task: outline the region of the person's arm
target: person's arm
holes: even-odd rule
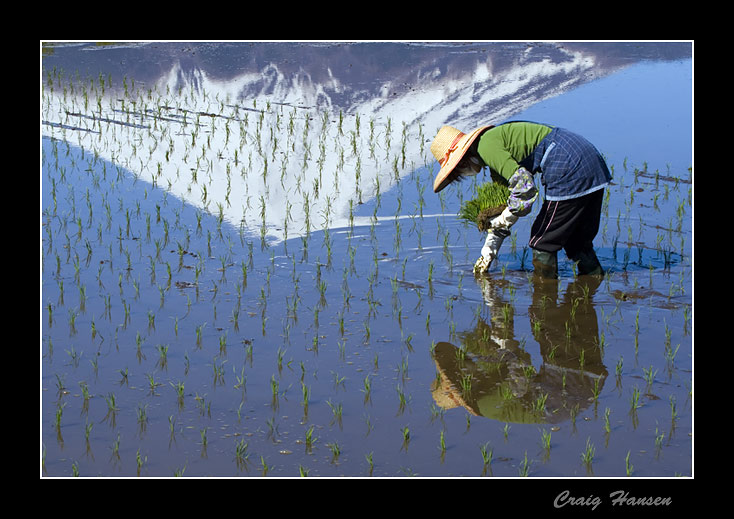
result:
[[[489,168],[507,180],[510,193],[506,207],[501,214],[490,222],[488,234],[480,257],[475,264],[475,272],[486,272],[497,256],[502,243],[510,233],[509,229],[519,218],[530,213],[533,203],[538,199],[538,192],[533,179],[533,175],[518,163],[514,156],[527,156],[538,142],[548,132],[539,125],[528,125],[520,122],[519,131],[515,132],[509,125],[496,127],[484,133],[480,138],[477,149],[478,154]],[[525,128],[533,131],[521,131]]]
[[[533,203],[537,200],[538,192],[533,180],[533,175],[521,166],[510,179],[509,183],[510,193],[507,206],[502,213],[490,221],[488,234],[481,252],[480,258],[475,262],[474,269],[475,273],[482,273],[487,271],[498,254],[503,241],[510,233],[509,229],[520,217],[528,214],[532,208]]]
[[[491,228],[500,227],[508,228],[516,222],[518,218],[529,214],[534,203],[538,197],[538,191],[534,182],[533,175],[523,167],[519,167],[515,174],[510,178],[509,183],[510,194],[508,199],[507,206],[501,215],[494,219],[490,225]]]
[[[509,230],[502,228],[493,229],[488,232],[485,242],[481,250],[481,255],[475,263],[474,268],[474,273],[477,274],[487,272],[491,265],[498,255],[499,250],[505,238],[511,234]]]

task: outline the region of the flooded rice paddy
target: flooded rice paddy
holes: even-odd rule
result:
[[[480,477],[673,477],[693,474],[693,274],[692,65],[690,45],[370,44],[159,44],[43,46],[41,105],[41,473],[50,477],[262,477]],[[455,216],[476,185],[466,181],[433,195],[432,182],[438,166],[427,147],[441,124],[466,128],[513,119],[535,120],[566,127],[588,137],[606,157],[614,178],[606,193],[596,250],[607,273],[601,280],[577,275],[561,253],[558,283],[535,279],[527,242],[534,213],[518,222],[487,277],[471,274],[484,237]]]

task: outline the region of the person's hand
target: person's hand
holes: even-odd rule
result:
[[[492,263],[496,258],[498,256],[499,250],[504,240],[509,234],[508,230],[499,228],[501,229],[494,229],[489,231],[483,247],[482,246],[481,255],[474,265],[474,274],[482,274],[488,271]]]
[[[501,214],[491,219],[488,225],[488,230],[500,230],[509,231],[509,229],[518,219],[518,215],[514,214],[509,207],[505,207]]]
[[[493,218],[488,225],[489,230],[495,229],[496,230],[502,229],[507,230],[517,221],[519,217],[527,215],[538,197],[538,192],[533,180],[533,175],[521,166],[514,175],[510,178],[508,186],[510,191],[510,195],[507,202],[507,205],[500,215]]]

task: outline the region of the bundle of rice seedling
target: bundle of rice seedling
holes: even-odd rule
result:
[[[476,197],[463,203],[459,213],[459,217],[477,225],[479,231],[484,231],[488,229],[490,220],[501,213],[507,205],[507,201],[509,197],[509,189],[506,183],[495,181],[484,183],[477,188],[477,193]]]

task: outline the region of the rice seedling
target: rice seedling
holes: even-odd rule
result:
[[[406,395],[401,385],[397,385],[396,388],[397,393],[399,402],[398,413],[401,414],[403,413],[410,399],[410,397]]]
[[[332,412],[333,418],[331,424],[337,423],[341,427],[342,423],[343,409],[343,403],[333,403],[328,399],[326,402]]]
[[[598,401],[601,391],[600,385],[601,381],[602,380],[598,377],[594,379],[592,391],[592,397],[591,397],[594,402]]]
[[[116,404],[116,399],[114,393],[110,392],[106,397],[105,395],[105,401],[107,404],[108,414],[112,413],[116,413],[119,409]]]
[[[313,444],[318,440],[313,436],[314,430],[314,426],[310,426],[306,431],[305,436],[305,441],[306,453],[310,453],[313,447]]]
[[[660,455],[659,454],[661,449],[663,445],[663,441],[665,436],[663,432],[659,432],[658,428],[656,426],[655,433],[655,440],[656,454]]]
[[[147,462],[147,456],[141,456],[140,452],[139,448],[136,454],[136,465],[137,475],[139,478],[141,470],[144,463]]]
[[[588,471],[592,471],[591,470],[592,463],[595,455],[595,446],[591,443],[590,438],[587,438],[585,449],[581,454],[581,458]]]
[[[90,451],[91,447],[89,441],[90,443],[90,434],[93,427],[93,423],[87,422],[85,426],[84,435],[85,441],[85,445],[87,449],[87,451]]]
[[[442,458],[444,456],[446,451],[445,432],[446,431],[442,430],[440,431],[439,446]]]
[[[402,443],[402,448],[407,451],[408,445],[410,441],[411,437],[409,428],[405,425],[401,430],[403,442]]]
[[[648,368],[643,367],[644,379],[646,383],[646,389],[648,392],[651,391],[654,380],[658,370],[653,370],[653,365]]]
[[[272,406],[277,407],[278,398],[279,394],[279,381],[275,378],[274,373],[271,377],[270,382],[272,401]]]
[[[183,407],[184,391],[184,384],[181,380],[175,383],[169,382],[176,392],[176,394],[179,404],[179,408]]]
[[[120,434],[118,433],[116,438],[113,442],[111,448],[112,452],[111,456],[113,460],[118,461],[119,461],[120,457],[119,451],[120,447]]]
[[[534,400],[532,404],[532,410],[536,413],[541,415],[546,412],[546,402],[548,397],[548,393],[543,393]]]
[[[505,182],[500,181],[500,177],[493,177],[493,181],[485,183],[478,187],[476,193],[476,197],[463,203],[459,212],[459,218],[470,223],[475,224],[480,231],[484,231],[488,229],[489,221],[494,217],[500,214],[506,206],[509,195],[509,189]]]
[[[482,458],[483,466],[483,475],[487,471],[492,471],[490,466],[492,462],[493,456],[493,449],[489,446],[489,442],[484,444],[480,445],[480,450]]]
[[[211,402],[207,402],[205,396],[201,397],[197,393],[195,397],[195,402],[196,402],[200,412],[200,416],[205,416],[211,417]]]
[[[331,371],[331,373],[333,380],[333,384],[335,388],[341,387],[340,386],[345,389],[345,383],[346,377],[344,376],[339,375],[337,372]]]
[[[367,454],[366,453],[365,458],[368,464],[369,469],[368,470],[368,476],[372,476],[374,469],[373,452],[371,452]]]
[[[147,372],[146,377],[148,381],[149,394],[151,395],[155,395],[156,393],[156,388],[162,385],[162,383],[156,381],[154,374],[155,373],[148,373]],[[114,395],[110,394],[113,398],[114,401]]]
[[[61,419],[63,414],[63,410],[67,403],[59,403],[56,408],[55,417],[55,428],[57,432],[57,438],[61,439],[61,432],[60,434],[61,426]]]
[[[522,477],[528,477],[529,473],[530,465],[530,463],[527,457],[527,451],[525,451],[523,460],[520,465],[519,470],[519,475]]]
[[[157,365],[162,369],[166,370],[167,364],[167,357],[169,345],[164,345],[158,344],[160,345],[155,346],[159,353],[159,357]]]
[[[671,411],[671,421],[674,427],[676,421],[678,417],[677,405],[675,396],[670,394],[669,398],[669,402]]]
[[[148,403],[143,405],[139,405],[136,410],[137,414],[137,420],[139,428],[139,432],[142,434],[145,430],[147,426],[148,420],[148,413],[147,415]]]
[[[332,454],[332,458],[331,461],[332,463],[336,463],[341,453],[341,449],[337,442],[330,442],[332,443],[327,443],[326,445],[330,450]]]
[[[361,390],[364,394],[364,402],[367,403],[370,399],[370,398],[372,387],[371,388],[370,374],[366,375],[363,381],[363,387]]]
[[[304,408],[304,413],[307,413],[309,402],[310,390],[308,386],[302,381],[301,380],[302,396],[302,405]]]
[[[235,446],[235,459],[238,467],[240,468],[245,466],[248,461],[250,454],[248,450],[248,443],[242,438]]]
[[[71,360],[71,364],[74,368],[78,367],[81,354],[76,352],[73,346],[71,346],[70,350],[66,350],[66,352],[69,356]]]
[[[87,405],[91,395],[89,392],[89,387],[87,383],[83,381],[80,381],[79,384],[82,395],[82,400],[83,398],[84,405]]]
[[[630,457],[631,451],[628,451],[628,452],[625,458],[625,472],[627,477],[631,476],[634,470],[634,466],[632,465],[630,461]]]
[[[261,474],[264,478],[267,474],[273,467],[267,464],[267,463],[265,459],[261,454],[260,458],[261,466]]]
[[[668,344],[666,344],[664,351],[665,356],[667,365],[669,368],[673,365],[675,358],[680,347],[678,343],[674,349]]]
[[[176,426],[176,421],[173,415],[169,415],[168,419],[169,427],[170,440],[174,440],[175,438]]]
[[[551,437],[552,433],[544,428],[541,432],[541,444],[547,456],[550,452],[551,444]]]
[[[467,373],[463,375],[460,381],[462,392],[465,396],[469,395],[471,392],[472,382],[473,376],[471,373]]]

